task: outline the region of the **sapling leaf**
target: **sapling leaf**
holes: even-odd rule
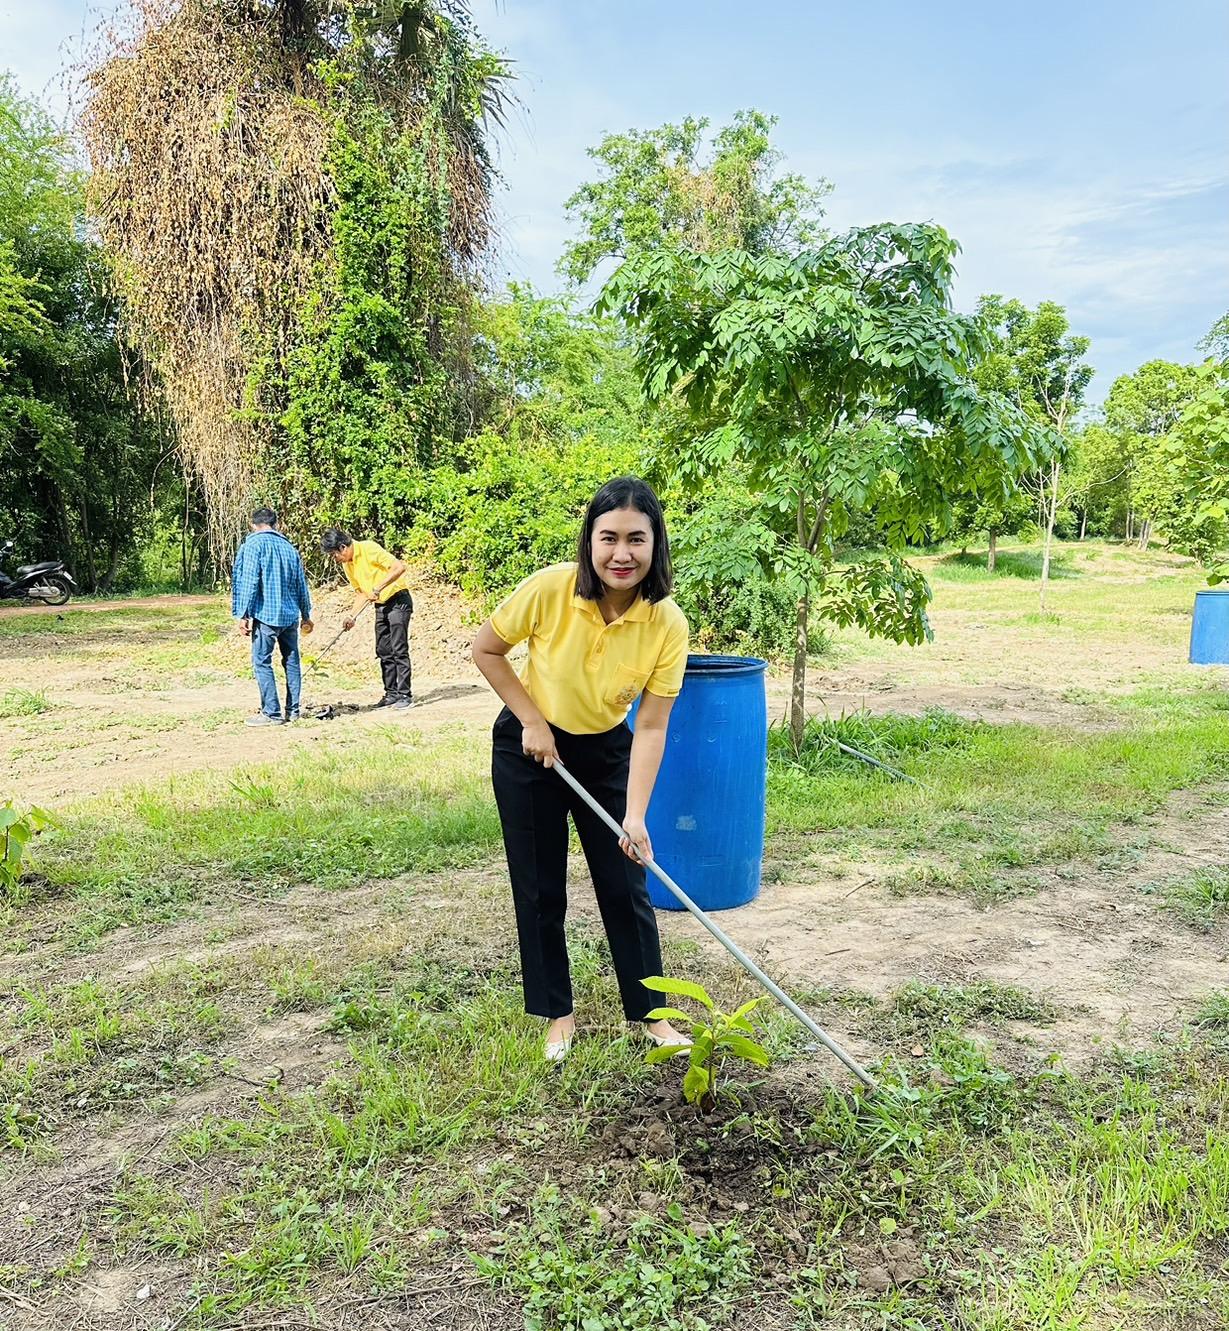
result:
[[[761,1066],[768,1066],[771,1060],[769,1054],[761,1045],[741,1035],[735,1034],[725,1034],[720,1041],[720,1045],[732,1053],[741,1058]]]
[[[682,1045],[656,1047],[648,1051],[646,1055],[646,1063],[655,1064],[664,1062],[671,1058],[691,1052],[689,1046]]]
[[[645,1014],[645,1021],[670,1020],[679,1020],[690,1023],[695,1019],[689,1014],[675,1007],[663,1006],[654,1009]]]
[[[695,1103],[710,1092],[711,1079],[708,1070],[702,1066],[693,1064],[684,1077],[683,1088],[684,1098],[691,1103]]]
[[[703,986],[692,981],[657,976],[645,977],[641,982],[645,987],[656,992],[681,995],[699,1002],[709,1010],[714,1010],[714,1005]]]

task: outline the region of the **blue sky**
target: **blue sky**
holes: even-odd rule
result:
[[[498,151],[507,188],[501,199],[501,243],[492,273],[555,289],[554,263],[569,230],[562,203],[589,171],[585,151],[606,133],[703,114],[719,125],[750,105],[779,116],[777,140],[791,170],[832,181],[827,220],[835,228],[881,220],[936,220],[963,244],[956,301],[967,309],[983,291],[1066,304],[1075,331],[1090,335],[1097,373],[1089,397],[1101,399],[1115,376],[1153,358],[1192,359],[1197,341],[1229,304],[1229,6],[1222,0],[1071,0],[1018,6],[885,0],[873,7],[794,0],[474,0],[479,27],[514,61],[521,104]],[[0,0],[0,61],[59,114],[67,104],[55,74],[111,5],[109,0]]]

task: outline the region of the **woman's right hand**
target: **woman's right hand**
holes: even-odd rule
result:
[[[548,768],[552,767],[558,756],[553,732],[546,720],[523,726],[522,745],[525,754],[533,757],[535,761],[542,763]]]

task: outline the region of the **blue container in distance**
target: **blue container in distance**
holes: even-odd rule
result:
[[[1196,594],[1190,642],[1189,661],[1194,664],[1229,664],[1229,589],[1200,590]]]
[[[663,760],[650,805],[647,823],[656,861],[703,910],[719,910],[746,904],[758,894],[761,878],[765,823],[767,744],[766,662],[755,658],[708,655],[690,655],[681,692],[672,709]],[[679,903],[651,873],[647,879],[651,900],[658,909],[682,909]],[[629,717],[633,730],[638,704]]]

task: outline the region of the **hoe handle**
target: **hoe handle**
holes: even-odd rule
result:
[[[741,950],[654,860],[650,859],[644,864],[744,969],[801,1022],[803,1026],[872,1091],[878,1089],[876,1081],[796,1003]],[[625,835],[623,829],[572,775],[559,759],[554,759],[553,768],[569,786],[602,820],[619,839]]]

